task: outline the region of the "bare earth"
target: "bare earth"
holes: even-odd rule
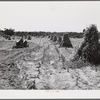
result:
[[[32,40],[29,40],[29,47],[27,48],[16,49],[12,49],[12,46],[14,46],[17,39],[13,40],[8,40],[0,39],[0,89],[22,89],[45,90],[50,90],[48,89],[57,90],[74,90],[81,89],[79,90],[94,89],[100,89],[100,70],[98,65],[96,68],[93,66],[88,64],[84,64],[84,63],[80,61],[72,63],[70,59],[72,59],[76,51],[81,44],[83,40],[84,39],[71,39],[72,45],[73,43],[74,48],[59,48],[59,45],[56,43],[51,42],[48,38],[37,38],[33,37]]]

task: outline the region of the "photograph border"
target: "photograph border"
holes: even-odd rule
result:
[[[28,91],[28,93],[33,91],[28,90],[23,90],[25,91],[22,90],[20,93],[20,97],[16,98],[18,99],[12,97],[8,97],[12,95],[12,94],[9,92],[14,91],[14,93],[17,93],[17,90],[9,90],[5,91],[8,93],[4,94],[6,93],[3,93],[3,99],[1,96],[2,92],[6,90],[1,91],[0,89],[0,100],[3,100],[1,99],[6,100],[14,100],[12,99],[17,100],[23,100],[21,99],[26,100],[32,100],[36,99],[39,100],[43,99],[44,100],[44,99],[47,100],[60,100],[64,99],[69,100],[76,100],[74,99],[79,100],[90,100],[88,99],[93,100],[99,100],[100,98],[100,96],[98,97],[97,98],[95,93],[97,92],[94,90],[91,91],[93,92],[91,95],[91,92],[88,98],[88,96],[86,97],[85,98],[84,95],[85,93],[85,96],[86,96],[86,93],[90,91],[86,90],[87,91],[82,90],[81,93],[83,93],[82,95],[82,99],[81,97],[76,98],[78,97],[67,98],[68,97],[63,97],[59,98],[59,93],[54,92],[56,93],[53,92],[55,96],[56,94],[56,97],[48,98],[47,97],[45,98],[46,97],[43,98],[44,95],[45,97],[46,89],[45,92],[43,89],[42,91],[44,91],[44,92],[42,97],[39,97],[39,95],[37,95],[38,98],[36,98],[36,94],[35,93],[35,97],[34,95],[35,98],[29,98],[25,97],[26,98],[21,98],[21,94],[22,92],[26,91]],[[61,1],[61,2],[65,1],[69,2],[67,1],[76,1],[74,2],[80,1],[84,1],[89,2],[93,1],[97,2],[95,1],[100,1],[100,0],[0,0],[0,2],[25,2],[23,1],[27,2],[25,1],[30,2],[32,2],[37,1],[35,2],[44,1],[48,1],[46,2],[51,1],[49,2],[53,1],[51,2],[56,1]],[[74,95],[75,92],[77,96],[78,96],[80,91],[78,90],[79,91],[75,90],[72,90]],[[53,94],[51,92],[47,93],[51,96],[53,96]],[[100,95],[100,91],[96,91],[98,92],[96,93]],[[22,95],[24,96],[28,94],[26,93],[24,94]],[[68,94],[68,90],[65,90],[63,91],[67,91]],[[38,91],[35,90],[37,93],[38,94]],[[14,96],[19,96],[17,94]],[[64,96],[67,94],[62,95]],[[95,96],[96,97],[93,96],[94,94]]]

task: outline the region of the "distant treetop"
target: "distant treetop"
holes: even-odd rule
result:
[[[4,31],[4,34],[11,36],[14,35],[14,29],[10,28],[11,29],[7,29],[5,27]]]

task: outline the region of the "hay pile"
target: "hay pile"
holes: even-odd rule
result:
[[[56,42],[57,41],[57,37],[55,36],[54,35],[53,42]]]
[[[63,37],[63,42],[62,47],[67,47],[72,48],[73,47],[69,38],[67,34],[66,33]]]
[[[16,42],[16,46],[12,47],[15,48],[20,48],[29,47],[29,46],[26,40],[24,41],[23,42],[23,38],[21,38],[20,41]]]
[[[100,64],[100,46],[99,39],[99,35],[96,25],[92,25],[94,24],[90,25],[91,26],[87,27],[85,31],[84,30],[85,36],[84,41],[78,50],[75,56],[75,60],[76,58],[79,59],[81,58],[83,61],[88,61],[90,63],[95,65]]]

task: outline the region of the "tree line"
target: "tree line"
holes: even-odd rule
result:
[[[37,31],[32,32],[22,31],[14,31],[16,30],[11,28],[9,29],[6,28],[3,30],[0,31],[5,35],[10,36],[16,35],[14,36],[21,36],[21,37],[25,36],[26,37],[30,35],[31,36],[32,36],[36,37],[34,36],[39,37],[44,37],[50,35],[63,36],[64,34],[68,34],[68,37],[71,38],[83,38],[84,34],[83,32],[49,32],[41,31],[37,32]]]

